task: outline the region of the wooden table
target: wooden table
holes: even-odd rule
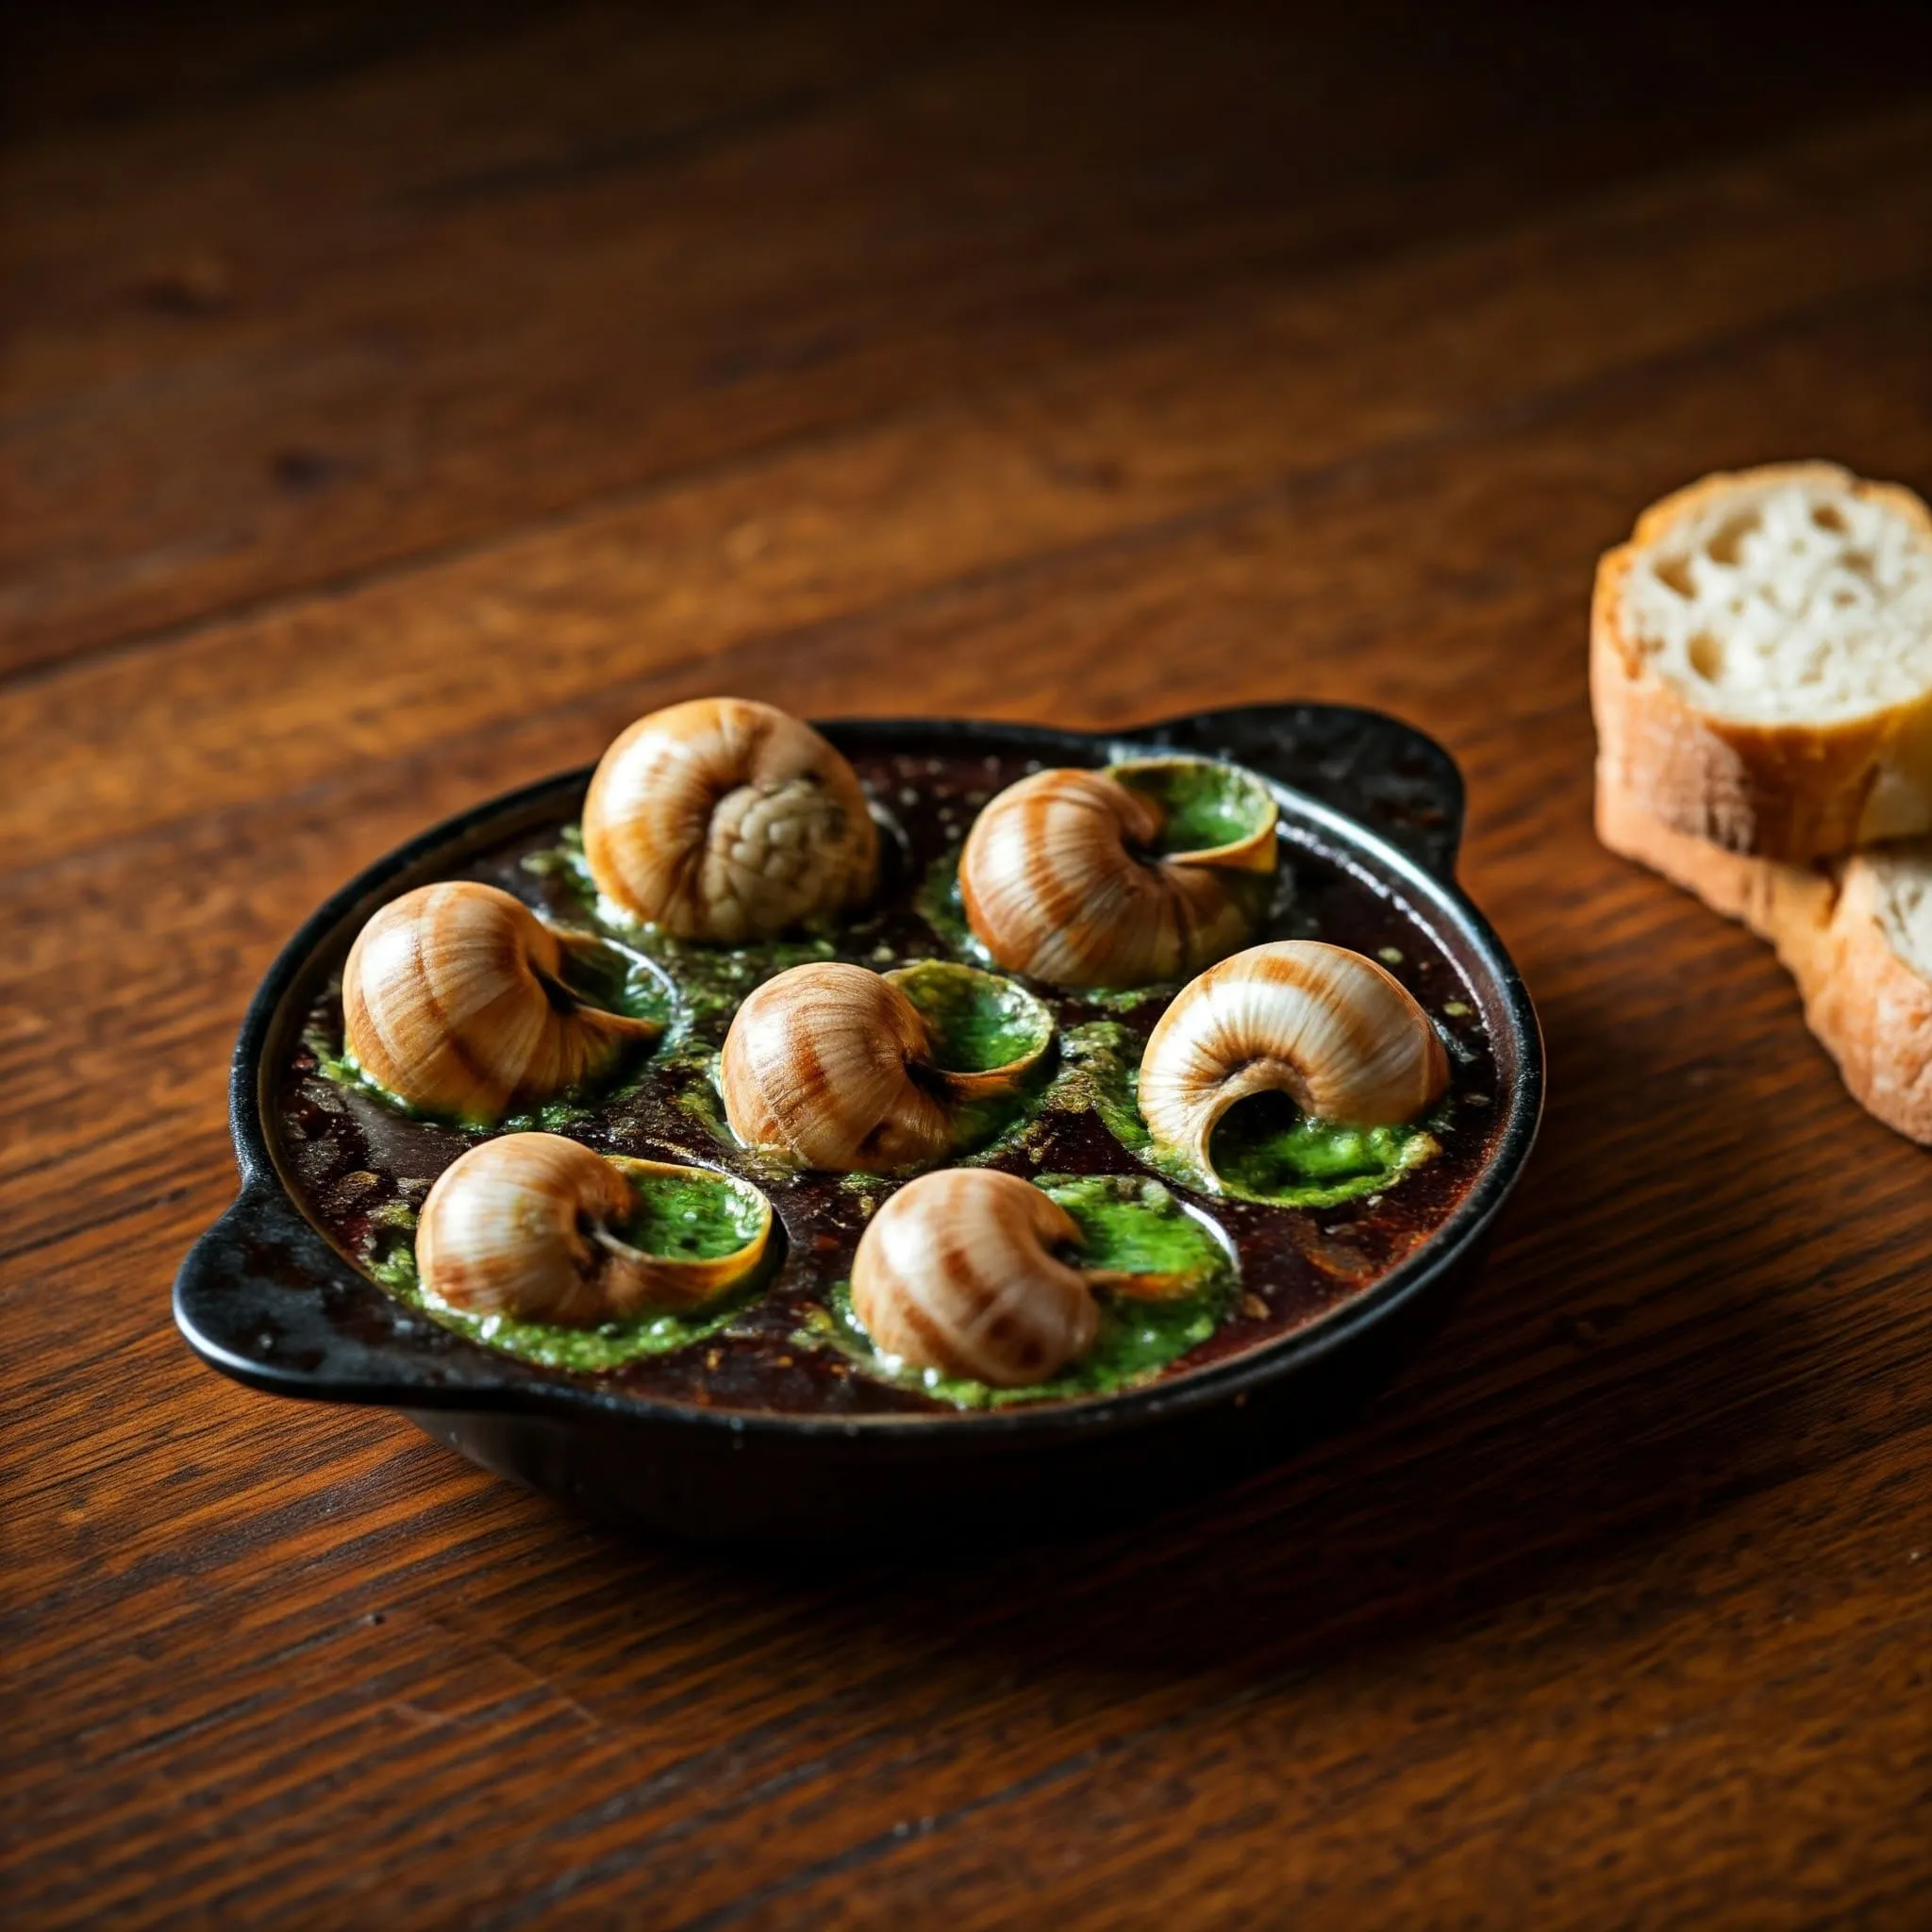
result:
[[[1514,19],[952,10],[241,9],[54,9],[11,47],[0,430],[0,786],[8,1838],[0,1890],[11,1923],[734,1926],[1927,1924],[1932,1911],[1932,1164],[1849,1103],[1766,950],[1592,843],[1583,640],[1591,561],[1650,497],[1715,465],[1814,452],[1932,487],[1932,47],[1850,8],[1776,25],[1551,8]],[[1192,705],[1294,696],[1376,703],[1439,733],[1472,784],[1465,878],[1524,965],[1547,1027],[1552,1097],[1543,1141],[1488,1274],[1440,1342],[1352,1431],[1200,1509],[1096,1540],[911,1567],[788,1563],[614,1538],[474,1471],[391,1415],[304,1407],[242,1391],[189,1357],[167,1311],[174,1265],[232,1193],[224,1062],[247,993],[286,935],[333,885],[425,822],[594,753],[636,713],[718,689],[811,712],[929,709],[1120,725]]]

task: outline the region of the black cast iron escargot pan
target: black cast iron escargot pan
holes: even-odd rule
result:
[[[1453,761],[1430,739],[1381,714],[1350,708],[1280,705],[1191,715],[1117,736],[955,720],[846,721],[822,726],[865,784],[890,861],[874,905],[812,942],[712,958],[682,1053],[541,1124],[602,1151],[710,1167],[758,1179],[776,1208],[780,1257],[752,1295],[684,1329],[668,1320],[642,1354],[507,1353],[508,1331],[451,1321],[412,1291],[411,1226],[430,1182],[468,1147],[489,1137],[400,1112],[342,1069],[341,976],[353,939],[376,908],[420,884],[458,878],[501,885],[561,924],[594,919],[570,843],[591,774],[578,770],[488,803],[422,835],[349,883],[313,916],[275,962],[249,1008],[232,1062],[231,1116],[243,1189],[185,1259],[174,1290],[178,1326],[203,1359],[249,1385],[284,1395],[394,1407],[468,1457],[592,1513],[701,1538],[799,1544],[1079,1528],[1251,1467],[1344,1417],[1427,1335],[1480,1264],[1494,1218],[1529,1156],[1542,1096],[1541,1035],[1525,988],[1493,933],[1454,881],[1463,790]],[[748,1170],[705,1110],[712,1052],[737,999],[785,959],[820,955],[879,966],[959,952],[944,899],[959,841],[985,800],[1030,771],[1178,754],[1236,763],[1263,779],[1278,808],[1279,882],[1262,937],[1315,937],[1382,959],[1430,1016],[1449,1052],[1451,1089],[1429,1122],[1429,1157],[1385,1176],[1327,1174],[1290,1207],[1166,1187],[1099,1093],[1132,1065],[1172,991],[1086,999],[1043,989],[1059,1041],[1048,1085],[1008,1131],[968,1158],[1049,1186],[1177,1206],[1225,1257],[1208,1314],[1158,1311],[1132,1375],[980,1401],[863,1358],[841,1299],[857,1242],[892,1183]],[[634,955],[641,980],[662,964]]]

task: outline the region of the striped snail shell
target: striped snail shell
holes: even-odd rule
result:
[[[485,1125],[604,1074],[624,1054],[661,1034],[658,1022],[602,1010],[573,993],[564,982],[571,949],[601,944],[590,936],[560,933],[511,894],[482,883],[457,881],[421,887],[382,907],[361,929],[343,970],[342,997],[346,1044],[363,1074],[388,1092],[426,1112]]]
[[[1212,1176],[1208,1144],[1216,1124],[1236,1102],[1262,1091],[1285,1092],[1307,1115],[1357,1125],[1394,1125],[1411,1121],[1440,1097],[1449,1082],[1448,1059],[1436,1030],[1417,1002],[1382,966],[1357,953],[1322,942],[1295,941],[1260,944],[1212,966],[1186,986],[1166,1009],[1147,1041],[1140,1072],[1139,1101],[1156,1147],[1183,1157],[1202,1174]]]
[[[623,909],[680,938],[734,944],[773,938],[810,918],[841,912],[870,896],[877,875],[877,834],[857,777],[847,760],[808,724],[769,705],[735,698],[708,698],[674,705],[637,721],[608,747],[593,776],[581,819],[586,860],[600,892]]]
[[[488,1141],[463,1154],[435,1183],[420,1216],[415,1247],[420,1281],[436,1301],[464,1311],[563,1324],[586,1324],[654,1311],[689,1311],[714,1301],[745,1280],[762,1259],[773,1225],[770,1205],[746,1183],[704,1170],[598,1154],[577,1142],[546,1133],[518,1133]],[[635,1186],[672,1179],[731,1189],[746,1207],[747,1240],[740,1249],[721,1256],[691,1258],[647,1253],[625,1238],[638,1208]]]
[[[847,962],[823,960],[790,968],[752,991],[734,1018],[720,1058],[719,1084],[729,1124],[740,1141],[816,1172],[886,1172],[941,1159],[955,1145],[961,1105],[1011,1091],[1041,1058],[1051,1039],[1051,1020],[1031,997],[975,969],[932,960],[885,975]],[[1023,1001],[1038,1017],[1034,1034],[1020,1056],[997,1067],[967,1070],[943,1066],[938,1031],[907,991],[936,975],[951,982],[980,982]]]
[[[1219,844],[1168,852],[1158,850],[1168,815],[1159,799],[1158,782],[1179,769],[1203,767],[1203,760],[1154,758],[1097,771],[1052,768],[1023,778],[995,796],[978,816],[965,843],[958,873],[968,924],[1001,968],[1065,988],[1130,987],[1186,977],[1243,943],[1254,930],[1252,875],[1274,871],[1275,806],[1257,782],[1255,823]]]
[[[851,1291],[854,1310],[879,1350],[912,1364],[1006,1389],[1048,1380],[1091,1347],[1098,1328],[1099,1309],[1083,1272],[1055,1252],[1078,1245],[1079,1230],[1070,1215],[1039,1190],[1014,1174],[969,1167],[927,1174],[894,1192],[869,1223],[855,1257]]]

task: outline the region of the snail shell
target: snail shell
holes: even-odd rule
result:
[[[846,962],[824,961],[792,967],[757,988],[735,1015],[721,1056],[719,1081],[728,1122],[741,1143],[769,1150],[805,1168],[824,1172],[887,1172],[941,1158],[955,1145],[957,1108],[963,1102],[1010,1091],[1042,1055],[1051,1033],[1043,1019],[1038,1045],[1007,1066],[974,1072],[953,1072],[935,1064],[933,1030],[900,984],[922,971],[917,967],[886,976]],[[987,979],[969,968],[952,966],[939,970]]]
[[[949,1111],[938,1092],[914,1075],[929,1049],[925,1022],[905,994],[864,967],[829,960],[794,966],[754,990],[735,1015],[721,1056],[719,1083],[729,1123],[741,1142],[774,1151],[807,1168],[826,1172],[884,1171],[939,1158],[951,1142]]]
[[[1156,856],[1165,816],[1158,803],[1132,783],[1191,760],[1144,760],[1105,771],[1046,770],[1022,779],[997,795],[977,817],[962,853],[958,876],[968,924],[999,966],[1052,984],[1069,987],[1129,987],[1189,976],[1244,942],[1253,931],[1250,907],[1238,882],[1245,874],[1272,872],[1275,861],[1274,808],[1271,799],[1251,833],[1224,846]]]
[[[680,938],[734,943],[772,938],[811,917],[838,912],[870,895],[877,869],[877,835],[856,774],[844,758],[810,726],[772,706],[737,698],[690,700],[633,723],[608,749],[593,776],[581,819],[586,858],[598,889],[616,905]]]
[[[471,1312],[568,1324],[584,1324],[657,1310],[686,1311],[711,1302],[743,1281],[762,1259],[771,1231],[771,1208],[759,1195],[762,1216],[744,1248],[718,1258],[686,1259],[649,1255],[626,1242],[622,1232],[637,1208],[630,1177],[700,1177],[751,1195],[749,1185],[710,1172],[598,1154],[569,1139],[543,1133],[517,1133],[486,1141],[464,1154],[439,1178],[425,1203],[416,1238],[417,1269],[425,1289],[444,1305]]]
[[[1445,1091],[1450,1076],[1444,1048],[1426,1014],[1404,988],[1376,962],[1349,950],[1315,941],[1277,941],[1253,947],[1209,968],[1182,990],[1155,1026],[1141,1061],[1138,1099],[1157,1148],[1182,1155],[1204,1175],[1212,1176],[1208,1146],[1214,1126],[1237,1101],[1263,1091],[1284,1091],[1308,1115],[1358,1125],[1398,1124],[1414,1119]]]
[[[342,995],[346,1043],[362,1072],[384,1090],[424,1111],[487,1125],[516,1107],[534,1104],[601,1075],[632,1045],[656,1039],[663,1029],[654,1021],[608,1012],[584,1002],[562,982],[567,949],[598,941],[558,932],[508,892],[477,882],[449,882],[418,888],[379,909],[361,929],[343,970]]]
[[[1083,1274],[1054,1252],[1079,1242],[1079,1231],[1072,1217],[1039,1190],[1014,1175],[985,1169],[952,1169],[923,1175],[894,1193],[868,1224],[855,1258],[852,1279],[853,1308],[879,1350],[916,1365],[1008,1389],[1043,1382],[1091,1348],[1097,1331],[1099,1309]]]

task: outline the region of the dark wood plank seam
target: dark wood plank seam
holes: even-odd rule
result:
[[[368,17],[351,24],[357,31],[336,36],[323,47],[269,60],[220,83],[175,91],[167,101],[143,108],[99,110],[70,118],[55,132],[37,133],[9,151],[31,155],[81,136],[159,128],[178,121],[294,98],[337,82],[419,61],[426,48],[441,58],[498,40],[502,33],[502,18],[489,8],[451,8],[439,11],[432,25],[419,27],[407,8],[386,8],[372,33]],[[580,5],[568,8],[567,13],[580,16],[596,9]],[[454,26],[460,43],[453,50],[448,40]]]
[[[192,1180],[178,1184],[160,1193],[150,1194],[108,1213],[67,1223],[46,1234],[14,1247],[0,1249],[0,1263],[15,1260],[58,1244],[71,1238],[96,1231],[155,1209],[175,1205],[196,1191],[197,1181]]]
[[[409,203],[427,208],[471,205],[584,180],[675,165],[716,148],[727,148],[742,135],[811,120],[824,110],[855,103],[945,64],[978,42],[970,23],[962,22],[931,34],[922,50],[886,58],[851,81],[791,89],[674,128],[658,130],[586,153],[422,183],[408,197]],[[411,30],[407,9],[388,9],[373,34],[364,20],[360,44],[298,55],[217,88],[175,97],[149,112],[97,114],[0,150],[28,156],[71,142],[79,131],[141,131],[213,109],[252,111],[276,97],[308,92],[390,68],[418,64],[425,46],[441,60],[476,45],[501,50],[504,23],[488,9],[451,8],[427,30]],[[595,18],[603,8],[580,5],[545,12],[539,25],[547,35],[567,18]],[[473,29],[459,48],[451,48],[451,24]],[[1806,123],[1801,130],[1807,138],[1830,123]],[[1900,95],[1889,107],[1910,100]]]
[[[989,1811],[1024,1800],[1098,1765],[1172,1735],[1210,1723],[1241,1707],[1272,1700],[1279,1691],[1308,1677],[1309,1668],[1304,1664],[1272,1674],[1258,1684],[1087,1748],[994,1791],[869,1838],[694,1918],[675,1922],[670,1932],[710,1932],[819,1882],[854,1872],[923,1838],[935,1837]],[[561,1905],[585,1887],[625,1874],[658,1839],[624,1848],[551,1882],[491,1917],[476,1922],[483,1932],[508,1932]],[[1562,1783],[1584,1781],[1600,1771],[1599,1762],[1569,1772]],[[1541,1801],[1549,1788],[1541,1788],[1524,1798],[1525,1806]],[[1899,1625],[1887,1630],[1882,1641],[1895,1641]],[[1911,1622],[1932,1627],[1932,1612]],[[1872,1640],[1860,1648],[1869,1652],[1880,1640]]]
[[[749,475],[766,464],[807,452],[845,448],[891,425],[914,423],[935,406],[928,398],[908,407],[886,408],[825,429],[817,427],[750,443],[725,457],[585,495],[539,514],[500,523],[484,531],[226,604],[156,629],[110,635],[74,652],[25,661],[0,673],[0,691],[55,682],[66,671],[168,646],[201,632],[324,604],[514,545],[525,539],[569,530],[614,511],[646,505],[684,491]],[[1693,168],[1621,176],[1581,206],[1587,210],[1641,187],[1720,173],[1757,156],[1778,154],[1794,143],[1750,143],[1702,158]],[[1364,274],[1382,272],[1444,251],[1444,234],[1440,231],[1360,256],[1299,284],[1309,292]],[[1476,244],[1533,224],[1519,218],[1451,230],[1457,243]],[[1122,344],[1141,347],[1185,339],[1191,330],[1163,320]],[[1821,141],[1865,125],[1861,117],[1806,128],[1805,142]],[[1898,284],[1880,280],[1826,299],[1832,307],[1868,295],[1881,296]],[[1251,298],[1261,302],[1280,292],[1274,283],[1249,280]],[[1661,359],[1739,338],[1728,334],[1667,352]],[[996,399],[1024,385],[1025,378],[993,384],[988,392]],[[1899,117],[1909,120],[1920,105],[1915,97],[1898,104]]]
[[[804,1867],[740,1900],[676,1925],[674,1932],[708,1932],[827,1877],[842,1875],[910,1843],[950,1828],[966,1818],[1010,1800],[1008,1794],[992,1794],[929,1820],[922,1817],[913,1828],[880,1834],[816,1865]],[[1555,1795],[1597,1783],[1614,1767],[1642,1759],[1645,1740],[1630,1740],[1523,1792],[1509,1815],[1518,1819],[1544,1806]],[[1850,1655],[1867,1658],[1896,1643],[1901,1630],[1932,1627],[1932,1615],[1910,1618],[1857,1645]],[[1434,1841],[1426,1856],[1433,1859],[1459,1846],[1496,1834],[1494,1822],[1451,1833]],[[1757,1694],[1761,1687],[1753,1686],[1674,1730],[1676,1735],[1713,1728],[1723,1710],[1740,1696]],[[1305,1822],[1342,1814],[1356,1802],[1352,1794],[1304,1813]],[[1122,1755],[1110,1742],[1092,1751],[1096,1763]],[[1384,1879],[1384,1890],[1391,1890],[1409,1874],[1407,1869]],[[1033,1795],[1024,1780],[1012,1788],[1011,1798]],[[1171,1728],[1181,1728],[1193,1714],[1184,1714]],[[1773,1685],[1802,1674],[1789,1673]]]
[[[1820,325],[1907,306],[1932,293],[1932,279],[1918,275],[1874,281],[1753,322],[1744,327],[1547,388],[1450,421],[1420,434],[1374,443],[1326,463],[1289,471],[1186,510],[970,570],[854,611],[745,636],[703,661],[713,686],[728,688],[735,669],[860,634],[988,589],[1022,586],[1074,564],[1133,556],[1189,536],[1203,534],[1263,508],[1293,505],[1422,456],[1467,446],[1499,431],[1527,428],[1668,376],[1717,365],[1743,351],[1799,337]],[[366,761],[285,792],[152,822],[139,829],[0,875],[3,890],[151,839],[176,837],[186,825],[222,824],[258,813],[265,802],[321,801],[379,768],[403,773],[442,753],[440,747],[422,747],[390,762]],[[466,730],[457,741],[478,748],[525,729],[533,720],[557,721],[607,708],[614,690],[648,691],[688,681],[690,666],[675,662],[552,705],[526,709]],[[54,681],[63,667],[29,667],[17,682]],[[337,595],[362,588],[349,583]]]
[[[482,204],[620,175],[675,167],[716,148],[729,147],[740,136],[811,122],[829,110],[871,98],[908,79],[942,67],[975,38],[963,24],[936,36],[924,51],[885,60],[860,79],[793,88],[678,127],[662,129],[556,158],[517,164],[422,184],[408,199],[415,205],[431,208]]]
[[[1872,1432],[1874,1441],[1891,1441],[1899,1440],[1895,1423],[1887,1428]],[[1716,1499],[1707,1494],[1703,1500],[1703,1506],[1700,1509],[1700,1514],[1707,1514]],[[1123,1744],[1131,1743],[1132,1734],[1123,1740]],[[1757,1485],[1746,1485],[1754,1493]]]
[[[981,1812],[1053,1787],[1101,1762],[1118,1747],[1111,1743],[1084,1748],[996,1792],[869,1839],[696,1918],[673,1922],[667,1932],[706,1932],[821,1879],[854,1870],[908,1842],[910,1836],[925,1836],[947,1829]],[[657,1840],[628,1846],[559,1876],[489,1917],[475,1922],[477,1932],[511,1932],[566,1906],[578,1891],[632,1871]],[[1288,1673],[1187,1715],[1208,1719],[1260,1699],[1288,1683],[1306,1677],[1306,1671]],[[1137,1735],[1153,1738],[1175,1727],[1184,1720],[1178,1715]],[[693,1831],[708,1821],[697,1813],[686,1823]]]
[[[730,1801],[679,1820],[627,1845],[621,1855],[613,1855],[619,1869],[626,1869],[669,1845],[687,1840],[706,1825],[741,1815],[770,1797],[795,1786],[801,1779],[837,1769],[857,1752],[900,1732],[904,1727],[890,1724],[874,1727],[838,1751],[829,1753],[736,1793]],[[1700,1493],[1697,1512],[1701,1518],[1719,1514],[1738,1503],[1774,1491],[1816,1471],[1786,1467],[1710,1487]],[[785,1728],[848,1705],[869,1706],[891,1694],[893,1673],[858,1687],[758,1729],[776,1729],[781,1736]],[[1197,1717],[1212,1716],[1221,1706],[1165,1719],[1124,1732],[1105,1748],[1108,1754],[1130,1749],[1145,1738],[1160,1736]],[[641,1789],[650,1794],[646,1804],[671,1794],[662,1789],[669,1774],[682,1770],[681,1783],[688,1783],[723,1746],[698,1755],[688,1766],[667,1767]],[[1683,1500],[1674,1495],[1629,1519],[1625,1526],[1635,1533],[1652,1518],[1674,1519]],[[1881,1427],[1874,1426],[1862,1439],[1867,1448],[1899,1441],[1902,1432],[1895,1417]],[[604,1826],[634,1807],[612,1799],[597,1807],[589,1823]],[[1279,1684],[1307,1674],[1306,1664],[1295,1664],[1272,1676],[1269,1683]],[[1005,1800],[997,1791],[975,1803],[972,1810]],[[1516,1550],[1498,1562],[1520,1560],[1524,1553]],[[1109,1571],[1107,1588],[1118,1589],[1117,1577]],[[540,1904],[544,1907],[555,1902],[546,1890]],[[503,1923],[516,1924],[518,1907]],[[1592,1524],[1592,1534],[1604,1528],[1602,1522]],[[1932,1408],[1923,1420],[1932,1424]],[[1030,1779],[1015,1789],[1030,1789]],[[600,1869],[586,1866],[585,1874]]]

